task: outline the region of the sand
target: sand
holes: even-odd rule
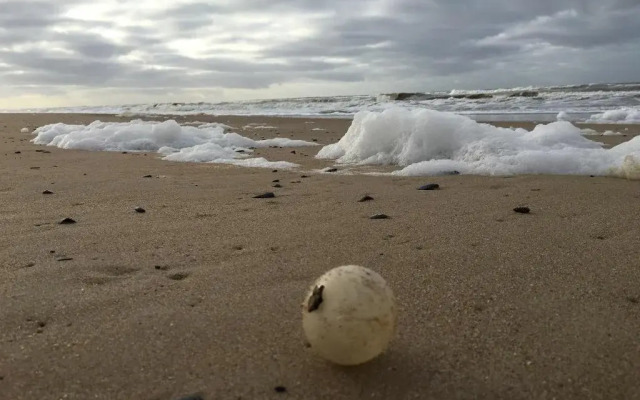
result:
[[[178,399],[198,392],[204,399],[430,399],[640,399],[640,182],[608,177],[564,176],[526,176],[504,177],[449,176],[418,178],[320,174],[309,172],[332,164],[312,158],[318,148],[258,150],[267,159],[292,161],[304,165],[298,172],[161,161],[155,154],[88,152],[35,146],[20,129],[55,122],[85,122],[122,119],[113,116],[0,114],[0,399]],[[400,311],[398,333],[387,353],[366,365],[350,368],[336,367],[317,358],[305,347],[299,306],[309,285],[326,270],[344,264],[362,264],[382,274],[395,291]],[[249,137],[292,137],[326,143],[336,142],[348,128],[349,120],[198,116],[178,120],[218,120],[239,127],[262,121],[278,129],[246,129]],[[597,137],[614,144],[640,132],[639,126],[613,126],[614,131],[629,128],[627,137]],[[418,185],[438,182],[440,191],[417,191]],[[274,199],[252,199],[252,195],[274,190]],[[515,206],[530,206],[531,214],[513,213]],[[386,213],[390,219],[370,220],[374,213]],[[76,224],[58,225],[65,216],[76,220]],[[357,202],[366,193],[375,200]],[[271,188],[277,178],[283,188]],[[595,125],[602,132],[612,126]]]

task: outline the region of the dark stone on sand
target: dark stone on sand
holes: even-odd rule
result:
[[[640,303],[640,299],[639,297],[629,296],[628,295],[627,300],[630,302],[636,304]]]
[[[373,219],[388,219],[389,217],[388,215],[384,214],[380,213],[382,214],[375,214],[368,218]]]
[[[317,142],[319,140],[315,138],[312,139],[313,142]]]
[[[272,170],[272,173],[277,173],[278,171],[279,170],[276,169]]]
[[[41,327],[42,328],[46,326],[46,322],[44,321],[38,321],[37,323],[38,327]]]
[[[272,192],[265,192],[265,193],[254,196],[252,197],[255,198],[261,198],[259,199],[266,198],[274,198],[275,196],[276,195]]]
[[[593,178],[594,177],[596,176],[594,175],[589,175],[589,177]]]
[[[60,224],[74,224],[77,222],[74,219],[67,217],[65,218],[58,223]]]
[[[152,178],[152,175],[148,174],[149,175],[144,175],[143,178]]]
[[[138,206],[138,207],[133,208],[135,209],[133,210],[138,213],[144,213],[147,211],[143,208]]]
[[[245,153],[245,151],[241,149],[237,150],[235,150],[235,152],[240,153]]]
[[[294,154],[296,154],[296,152],[297,151],[293,150],[289,153]]]
[[[21,151],[16,151],[13,153],[17,154],[21,154]]]
[[[275,184],[271,187],[278,188],[282,188],[282,185],[281,185],[277,183]]]
[[[30,169],[36,170],[40,169],[40,167],[30,167]]]
[[[278,179],[274,179],[273,181],[272,179],[272,183],[277,183],[281,181]]]
[[[517,213],[527,214],[530,212],[530,208],[528,207],[516,207],[512,210]]]
[[[175,273],[167,276],[169,279],[174,280],[183,280],[189,276],[189,274],[187,273]]]
[[[285,393],[287,391],[286,387],[282,386],[277,386],[274,388],[275,392],[280,393]]]
[[[49,190],[45,190],[41,193],[44,194],[53,194],[53,192]]]
[[[418,190],[435,190],[439,189],[439,184],[434,183],[430,183],[419,187]]]
[[[334,167],[330,167],[325,169],[324,168],[324,172],[337,172],[338,170],[338,169]]]
[[[306,175],[301,175],[301,178],[307,178],[310,176]]]
[[[160,270],[165,271],[169,269],[169,266],[163,265],[156,265],[154,267],[156,270]]]
[[[36,149],[35,152],[44,152],[44,150],[40,149]]]
[[[123,151],[120,153],[124,154],[128,154],[128,152],[127,151]]]
[[[360,202],[364,202],[374,200],[374,198],[368,195],[366,195],[362,197],[357,201]]]
[[[73,258],[72,257],[62,256],[61,257],[57,257],[56,260],[57,261],[66,261],[73,260]]]

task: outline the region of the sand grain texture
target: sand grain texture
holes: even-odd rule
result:
[[[373,399],[632,399],[640,397],[640,182],[601,177],[553,176],[404,178],[312,173],[332,164],[312,158],[319,148],[283,149],[262,149],[257,153],[271,159],[303,163],[300,170],[276,172],[220,165],[164,162],[153,154],[92,152],[46,148],[51,153],[41,153],[19,129],[54,122],[85,122],[120,119],[107,116],[0,114],[0,399],[173,399],[199,392],[207,399]],[[400,311],[398,333],[387,354],[359,368],[338,368],[315,358],[304,345],[299,307],[309,285],[326,270],[342,264],[362,264],[382,274],[395,291]],[[340,139],[349,121],[264,118],[218,117],[218,121],[241,127],[251,122],[268,122],[282,137],[315,138],[324,145]],[[438,191],[417,191],[420,184],[438,182]],[[252,199],[252,195],[274,190],[274,199]],[[525,215],[512,212],[519,205],[532,210]],[[369,220],[376,213],[388,214],[389,220]],[[277,133],[263,129],[254,133],[273,138]],[[65,216],[77,221],[73,225],[58,225]],[[272,180],[280,179],[284,188],[272,189]],[[146,213],[134,213],[135,206],[143,206]],[[366,194],[375,200],[358,202]]]

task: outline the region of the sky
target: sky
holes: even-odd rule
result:
[[[607,82],[640,82],[640,0],[199,0],[0,0],[0,108],[20,108],[170,102],[214,102],[246,99],[471,89]]]

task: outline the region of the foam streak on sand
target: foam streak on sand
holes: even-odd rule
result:
[[[340,163],[367,164],[389,164],[405,167],[393,174],[409,176],[440,174],[455,170],[461,173],[485,175],[548,174],[613,175],[636,179],[640,178],[640,136],[610,149],[604,149],[601,144],[585,138],[580,129],[568,122],[562,121],[536,126],[533,130],[502,128],[476,122],[464,116],[430,110],[408,110],[399,108],[376,112],[361,112],[355,115],[353,122],[348,131],[339,142],[324,147],[318,154],[318,158],[335,159]]]
[[[100,151],[153,151],[164,155],[164,159],[172,161],[222,163],[252,167],[279,168],[291,168],[299,165],[283,161],[272,162],[262,158],[249,158],[250,149],[273,146],[289,147],[316,146],[316,143],[284,138],[277,138],[262,140],[253,140],[232,132],[225,133],[226,126],[222,124],[208,124],[200,127],[182,126],[173,120],[161,122],[136,120],[131,122],[121,123],[110,123],[95,121],[88,125],[49,124],[35,130],[36,137],[32,141],[36,144],[54,146],[66,149],[78,149]]]

